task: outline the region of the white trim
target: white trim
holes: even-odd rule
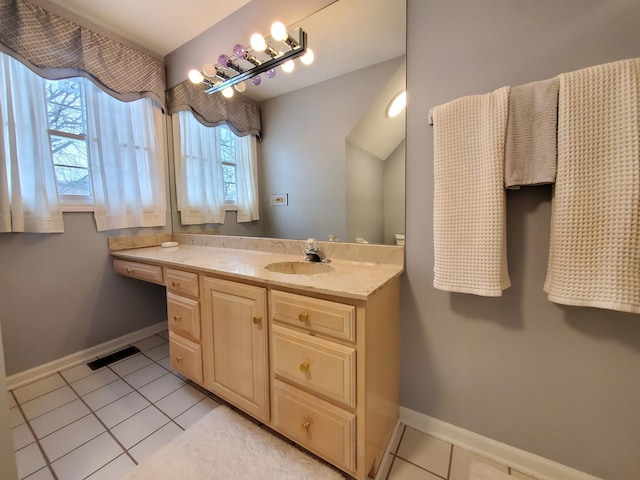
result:
[[[167,322],[163,321],[123,336],[53,361],[7,377],[7,388],[11,390],[22,386],[53,374],[57,372],[95,359],[98,357],[111,353],[129,345],[161,332],[167,330]]]
[[[421,431],[439,439],[505,465],[540,480],[603,480],[601,479],[548,459],[508,445],[437,419],[405,407],[400,407],[400,421],[406,425]]]
[[[400,420],[398,420],[386,448],[384,456],[381,461],[376,475],[375,480],[382,480],[386,479],[389,473],[396,450],[401,440],[400,436],[402,431],[402,424]]]

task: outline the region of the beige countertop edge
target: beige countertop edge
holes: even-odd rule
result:
[[[122,250],[109,252],[113,257],[156,264],[207,273],[217,274],[236,279],[260,282],[268,286],[277,286],[291,288],[313,293],[324,294],[359,300],[365,300],[390,281],[400,276],[405,269],[400,265],[379,264],[333,260],[328,264],[335,269],[327,273],[308,275],[295,275],[266,271],[265,266],[273,262],[292,261],[302,261],[299,256],[238,249],[183,245],[176,247],[165,248],[157,246]]]

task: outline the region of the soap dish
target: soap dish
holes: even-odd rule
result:
[[[161,247],[166,248],[172,247],[176,247],[180,244],[177,242],[173,241],[169,241],[167,242],[163,242],[161,243]]]

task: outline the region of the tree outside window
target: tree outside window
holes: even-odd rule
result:
[[[85,105],[83,87],[81,79],[66,79],[46,82],[46,96],[49,126],[49,135],[56,176],[58,192],[62,199],[71,200],[81,198],[87,199],[91,197],[91,186],[87,148]]]

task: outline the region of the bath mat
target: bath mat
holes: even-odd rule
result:
[[[219,480],[337,480],[345,478],[337,471],[262,428],[224,405],[216,408],[200,420],[135,468],[126,476],[124,480],[173,480],[196,479]]]

